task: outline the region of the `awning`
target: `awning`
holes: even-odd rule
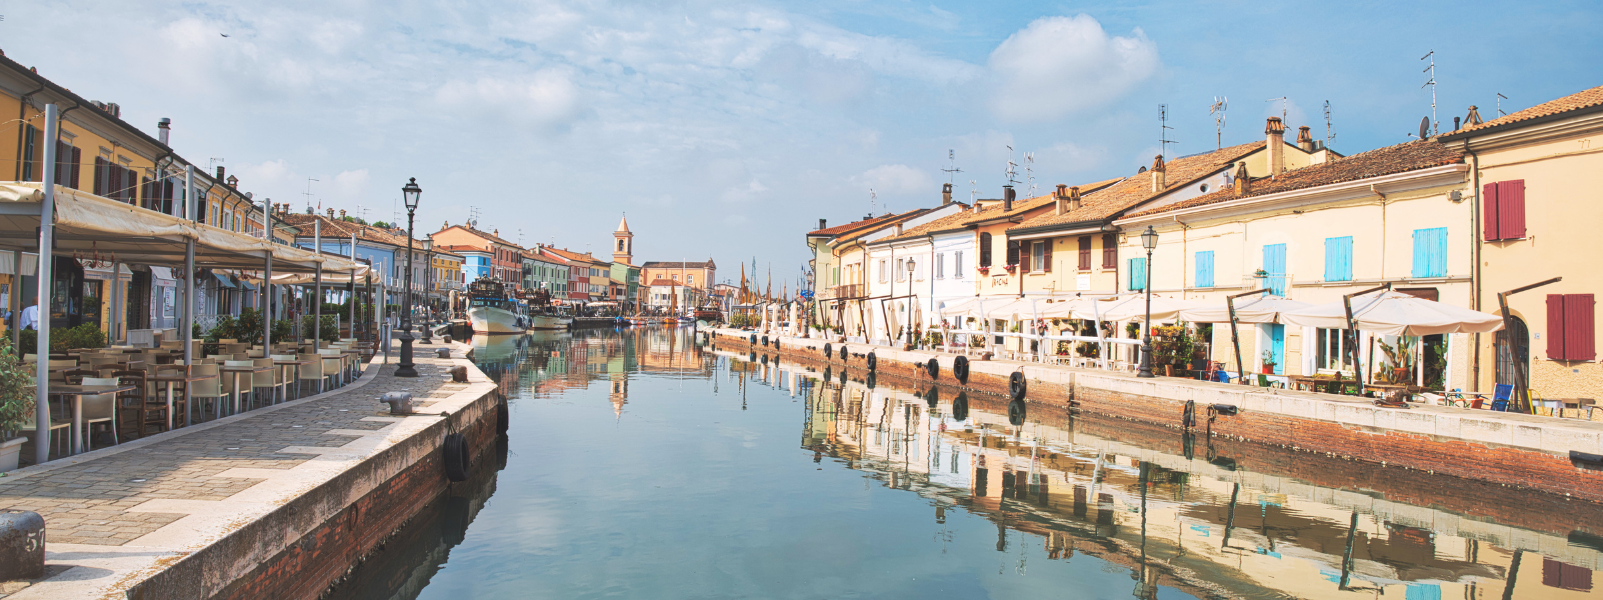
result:
[[[250,282],[249,280],[242,278],[239,283],[239,288],[244,290],[253,291],[257,291],[258,287]]]
[[[237,287],[228,276],[221,273],[214,273],[211,274],[218,282],[220,287],[231,288],[235,288]]]

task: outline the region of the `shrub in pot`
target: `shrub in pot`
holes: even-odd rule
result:
[[[27,366],[21,363],[8,338],[0,337],[0,473],[17,468],[22,443],[28,439],[20,434],[23,426],[32,420],[36,405],[32,385],[33,379]]]

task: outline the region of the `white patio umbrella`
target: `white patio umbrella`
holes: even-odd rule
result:
[[[1454,333],[1490,333],[1502,328],[1502,319],[1498,315],[1462,308],[1392,291],[1351,298],[1353,316],[1357,329],[1381,335],[1396,335],[1419,336]],[[1345,305],[1341,300],[1280,314],[1282,322],[1300,326],[1333,329],[1345,329],[1349,327]]]
[[[1112,321],[1145,320],[1147,316],[1146,296],[1142,295],[1133,295],[1117,301],[1102,311],[1102,319]],[[1203,306],[1198,302],[1163,296],[1153,295],[1151,299],[1151,316],[1154,322],[1179,320],[1181,310],[1198,308]]]
[[[1264,296],[1243,302],[1239,300],[1235,307],[1237,323],[1281,323],[1280,315],[1284,313],[1309,308],[1310,304],[1276,296]],[[1179,315],[1182,320],[1197,323],[1223,323],[1230,322],[1229,306],[1225,305],[1210,305],[1181,310]]]

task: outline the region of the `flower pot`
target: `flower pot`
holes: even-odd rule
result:
[[[1265,374],[1274,374],[1274,370],[1275,364],[1271,363],[1263,364],[1262,373]]]
[[[1164,366],[1165,376],[1169,377],[1173,377],[1175,375],[1173,374],[1174,366],[1171,364],[1165,364]]]
[[[25,437],[18,437],[4,442],[0,442],[0,472],[5,472],[15,470],[18,466],[22,444],[28,439]]]

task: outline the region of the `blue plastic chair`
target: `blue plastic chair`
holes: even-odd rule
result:
[[[1513,388],[1511,384],[1497,384],[1494,389],[1493,400],[1491,406],[1491,410],[1498,411],[1507,411],[1512,396]]]

